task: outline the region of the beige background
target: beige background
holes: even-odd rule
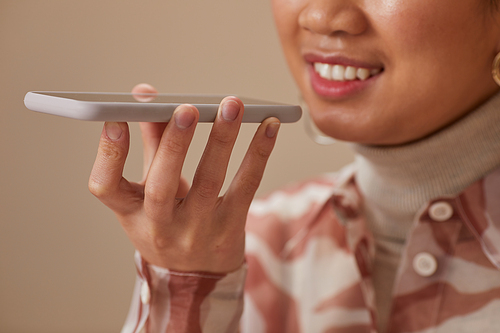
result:
[[[229,93],[296,104],[298,94],[285,65],[274,28],[268,0],[152,0],[80,1],[0,0],[0,94],[1,98],[0,127],[1,144],[0,275],[0,332],[115,332],[120,329],[128,309],[134,278],[133,249],[112,214],[87,191],[87,181],[93,162],[102,124],[77,121],[34,113],[25,109],[22,101],[25,93],[31,90],[128,91],[138,82],[150,82],[162,92],[197,93]],[[326,171],[335,171],[353,158],[347,147],[340,143],[326,147],[315,145],[305,134],[301,123],[283,126],[259,194],[263,193],[291,181]],[[137,124],[132,124],[132,148],[126,171],[127,178],[138,180],[141,174],[141,144]],[[185,166],[185,174],[191,178],[211,125],[200,125]],[[255,129],[255,125],[244,125],[228,173],[233,174]]]

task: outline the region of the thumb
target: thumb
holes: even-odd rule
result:
[[[97,156],[91,174],[89,181],[89,191],[105,204],[116,212],[120,212],[124,207],[125,196],[130,196],[130,191],[124,190],[132,186],[122,176],[125,163],[129,148],[129,132],[127,123],[119,123],[111,122],[105,124],[101,136]]]

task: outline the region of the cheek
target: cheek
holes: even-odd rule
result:
[[[303,0],[272,0],[272,7],[275,24],[281,40],[282,44],[286,45],[290,43],[297,34],[299,33],[300,29],[298,22],[298,17]]]
[[[399,54],[416,54],[418,49],[424,44],[426,44],[430,37],[429,32],[432,19],[408,5],[397,1],[388,1],[387,5],[376,8],[368,8],[367,11],[372,12],[373,29],[380,37],[384,46],[383,52],[386,53],[388,62],[402,60],[397,58]]]
[[[299,18],[300,12],[304,4],[304,0],[272,0],[272,6],[275,23],[285,57],[292,74],[297,81],[301,67],[301,63],[302,61],[300,49],[301,45],[301,28],[299,24]]]
[[[457,60],[468,52],[463,50],[462,43],[456,38],[464,35],[456,33],[463,21],[461,13],[451,12],[447,6],[452,6],[449,0],[440,0],[441,4],[437,4],[435,0],[407,0],[405,1],[378,1],[386,4],[377,9],[373,8],[373,27],[380,37],[387,79],[386,85],[392,92],[395,98],[400,97],[405,100],[396,100],[404,109],[417,102],[427,101],[433,103],[437,91],[450,86],[449,81],[458,73]]]
[[[489,34],[484,24],[477,1],[467,0],[460,1],[450,0],[407,0],[403,1],[393,0],[374,1],[380,6],[366,9],[368,12],[375,13],[373,18],[374,30],[383,38],[384,50],[388,56],[389,63],[402,63],[411,61],[415,64],[436,64],[440,67],[445,67],[461,60],[474,60],[483,49],[483,41],[487,39]]]

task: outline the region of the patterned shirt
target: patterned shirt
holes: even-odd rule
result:
[[[374,255],[374,239],[367,227],[361,208],[363,199],[356,185],[354,166],[349,166],[338,174],[327,175],[285,188],[253,203],[247,221],[246,264],[231,274],[183,273],[148,265],[136,252],[137,280],[131,307],[122,332],[282,332],[361,333],[376,332],[376,309],[371,274]],[[414,332],[424,333],[473,332],[500,332],[500,168],[470,186],[456,197],[437,198],[427,203],[416,216],[405,245],[392,293],[392,306],[387,333]]]

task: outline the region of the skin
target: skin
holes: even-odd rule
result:
[[[288,64],[316,123],[323,132],[338,139],[374,145],[401,144],[420,139],[454,122],[499,90],[491,77],[491,64],[500,47],[499,13],[475,0],[380,0],[368,1],[346,0],[272,0],[275,20]],[[175,111],[174,120],[167,124],[141,123],[144,151],[144,179],[137,183],[129,182],[122,175],[129,146],[129,131],[126,123],[106,123],[101,136],[98,153],[89,181],[89,190],[105,204],[114,211],[133,244],[148,263],[178,271],[201,271],[223,273],[237,270],[244,260],[244,229],[248,209],[257,189],[275,142],[280,122],[274,118],[266,119],[258,129],[237,174],[225,195],[219,196],[232,148],[236,139],[244,109],[242,102],[233,96],[223,100],[204,153],[191,186],[181,175],[182,166],[199,117],[198,110],[191,105],[182,105]],[[383,72],[359,90],[346,96],[330,97],[318,94],[311,86],[309,64],[303,57],[308,51],[325,56],[333,55],[383,68]],[[157,92],[152,86],[140,84],[132,92]],[[236,118],[224,117],[221,111],[225,107]]]
[[[477,0],[409,0],[340,1],[322,0],[272,0],[273,11],[283,50],[292,73],[309,107],[313,119],[324,133],[338,139],[373,145],[402,144],[427,136],[458,119],[495,93],[498,89],[491,76],[491,65],[495,56],[500,50],[499,13],[484,2]],[[310,52],[326,55],[337,55],[382,66],[384,71],[368,88],[345,98],[328,98],[318,95],[311,86],[310,77],[303,55]]]
[[[98,153],[89,181],[89,190],[115,213],[133,244],[147,262],[158,266],[180,271],[201,271],[219,273],[235,271],[244,261],[244,229],[247,212],[262,177],[266,163],[274,145],[280,124],[277,118],[266,119],[257,130],[239,170],[225,194],[218,196],[223,184],[232,148],[237,136],[244,110],[243,104],[237,97],[228,97],[223,100],[191,187],[181,175],[182,166],[199,117],[198,109],[190,105],[181,105],[174,113],[174,120],[167,123],[141,123],[144,151],[144,179],[138,183],[129,182],[122,175],[129,146],[129,132],[127,123],[106,123],[101,136]],[[133,92],[156,92],[152,86],[142,84],[134,87]],[[224,106],[235,119],[227,119],[221,114]]]

